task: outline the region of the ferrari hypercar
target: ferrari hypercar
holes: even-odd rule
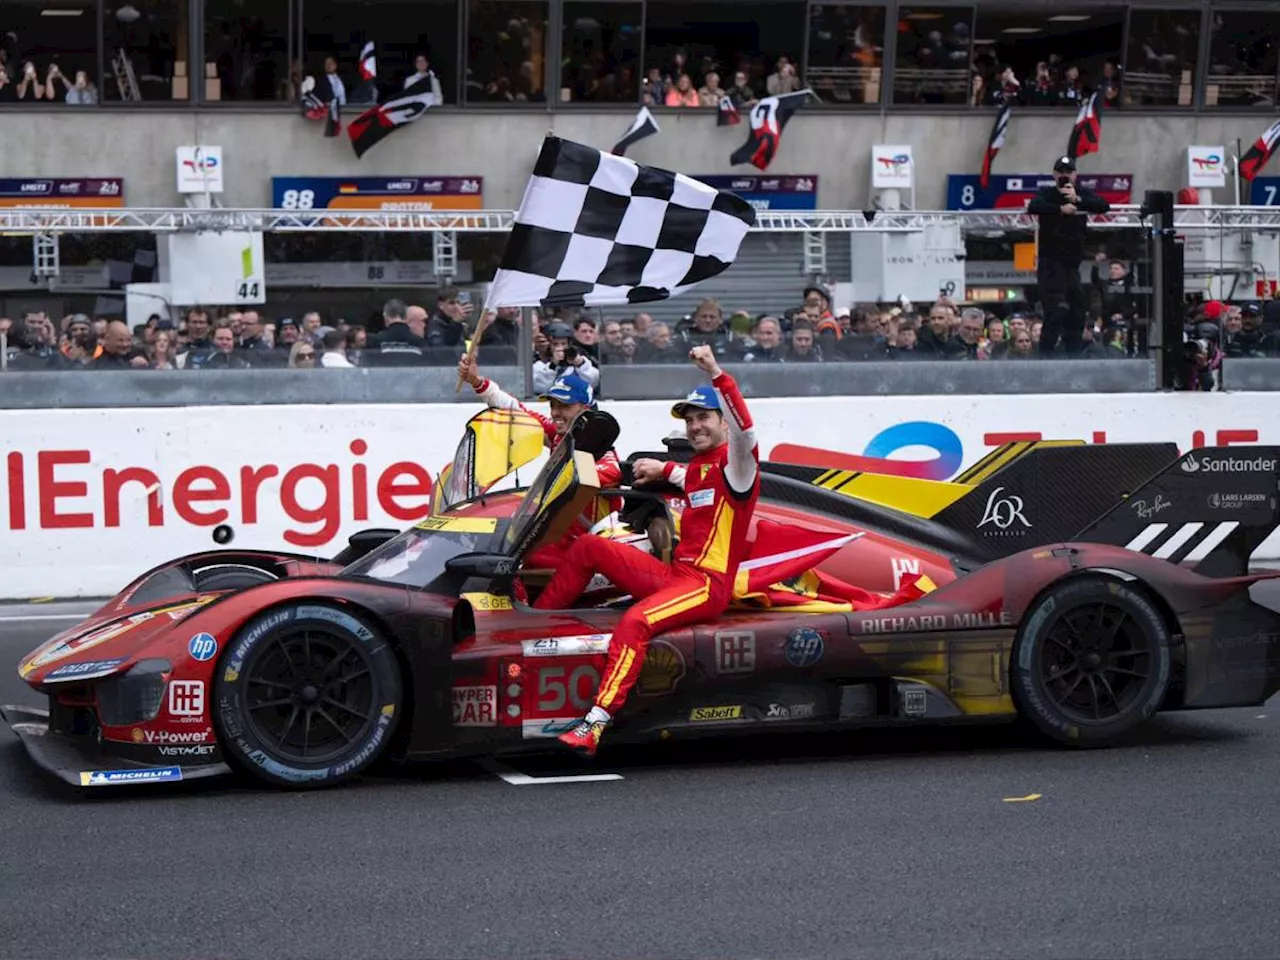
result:
[[[1251,597],[1251,586],[1280,572],[1249,573],[1249,557],[1278,524],[1277,447],[1203,448],[1180,456],[1173,444],[1022,443],[1005,444],[952,483],[765,462],[753,546],[733,606],[715,622],[658,635],[648,649],[642,677],[603,745],[782,731],[1023,720],[1068,746],[1108,745],[1156,712],[1259,705],[1280,689],[1280,614]],[[678,540],[682,502],[676,490],[600,489],[591,451],[613,444],[618,427],[606,413],[584,414],[554,451],[544,452],[540,427],[520,411],[485,411],[471,420],[454,459],[438,476],[430,516],[406,530],[366,530],[329,558],[231,547],[234,531],[218,531],[219,549],[175,559],[141,575],[84,622],[50,639],[19,663],[19,674],[48,708],[3,707],[4,715],[37,765],[80,787],[160,783],[238,772],[284,787],[326,787],[355,777],[379,761],[498,756],[545,749],[592,703],[615,623],[632,600],[607,582],[593,582],[573,609],[545,611],[530,607],[551,571],[530,569],[523,559],[584,515],[598,520],[590,535],[612,536],[664,557]],[[688,457],[677,443],[657,455]]]

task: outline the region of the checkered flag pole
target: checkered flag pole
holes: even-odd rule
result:
[[[726,270],[736,259],[741,242],[755,221],[755,210],[741,198],[681,174],[641,165],[627,158],[548,135],[544,142],[486,302],[486,310],[502,307],[582,307],[645,303],[678,296]]]

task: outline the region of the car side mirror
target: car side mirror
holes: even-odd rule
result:
[[[445,569],[448,574],[466,578],[494,579],[512,576],[515,572],[516,562],[513,558],[500,554],[471,553],[460,555],[445,562]]]

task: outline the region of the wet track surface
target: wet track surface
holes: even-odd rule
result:
[[[36,771],[7,727],[0,729],[0,956],[457,957],[1275,957],[1280,946],[1280,696],[1263,708],[1162,716],[1124,747],[1082,753],[1046,746],[1009,728],[903,731],[605,753],[594,767],[572,761],[529,760],[511,766],[528,775],[616,772],[622,779],[590,783],[515,784],[473,763],[418,767],[332,791],[294,795],[230,781],[118,790],[85,797]],[[0,702],[36,703],[13,670],[21,656],[70,620],[41,619],[84,610],[83,606],[0,607]],[[1280,608],[1280,585],[1258,596]]]

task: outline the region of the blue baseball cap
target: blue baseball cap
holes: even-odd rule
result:
[[[672,416],[677,419],[683,419],[687,408],[693,408],[719,411],[721,409],[718,394],[714,387],[709,384],[704,384],[694,389],[682,400],[677,402],[672,408]]]
[[[553,400],[563,403],[568,403],[588,405],[592,404],[592,390],[587,381],[574,373],[567,373],[557,379],[549,390],[540,399],[544,401]]]

